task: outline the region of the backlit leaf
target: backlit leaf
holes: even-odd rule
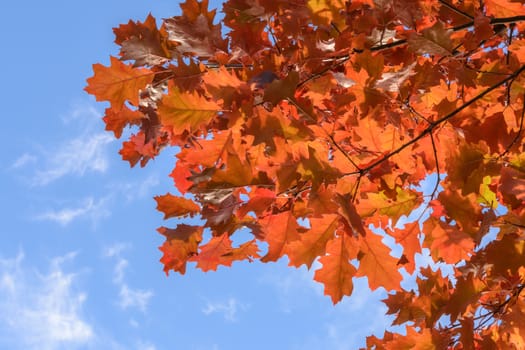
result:
[[[92,94],[96,97],[97,101],[109,101],[114,108],[120,108],[127,101],[136,106],[138,105],[139,99],[139,92],[152,82],[153,78],[153,72],[144,68],[137,69],[123,63],[115,57],[110,57],[110,66],[106,67],[100,64],[93,64],[94,76],[87,80],[88,85],[85,89],[88,93]]]
[[[327,244],[326,250],[326,254],[320,258],[321,268],[315,271],[314,280],[324,284],[324,294],[330,296],[334,304],[338,303],[344,295],[351,295],[353,288],[353,283],[352,279],[356,273],[356,269],[349,261],[354,258],[355,249],[352,245],[352,241],[350,237],[345,235],[341,235],[336,237]]]
[[[176,86],[172,86],[168,94],[163,96],[159,106],[159,113],[161,116],[161,122],[168,126],[173,127],[175,131],[181,133],[185,130],[194,130],[207,124],[215,117],[219,109],[217,104],[201,96],[197,93],[185,93],[181,91]]]
[[[385,332],[383,339],[368,337],[367,347],[377,349],[520,349],[524,347],[522,298],[525,278],[525,117],[525,14],[523,1],[361,0],[344,1],[224,0],[222,15],[209,8],[209,1],[184,0],[179,15],[157,21],[151,14],[142,22],[132,20],[114,29],[121,60],[111,56],[109,68],[97,63],[85,91],[110,104],[102,121],[117,138],[127,135],[119,154],[132,165],[145,165],[162,151],[176,153],[170,176],[180,196],[168,194],[156,197],[157,208],[165,217],[182,221],[175,229],[159,228],[167,240],[161,245],[163,270],[184,273],[188,260],[205,272],[240,261],[274,262],[284,257],[293,267],[320,265],[314,275],[334,304],[353,293],[353,277],[366,277],[371,290],[383,288],[389,293],[384,301],[393,324],[402,326],[405,333]]]
[[[157,202],[157,210],[158,210],[164,213],[164,220],[172,217],[178,217],[187,215],[192,216],[199,212],[200,210],[199,206],[192,201],[184,198],[175,196],[168,193],[168,194],[161,196],[154,197]]]

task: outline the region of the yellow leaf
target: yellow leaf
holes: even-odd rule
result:
[[[181,92],[176,86],[172,85],[168,94],[163,96],[158,108],[158,112],[161,118],[162,124],[173,127],[175,132],[180,133],[184,132],[185,130],[192,131],[201,127],[211,122],[214,117],[220,109],[216,103],[208,100],[197,93],[193,93]]]

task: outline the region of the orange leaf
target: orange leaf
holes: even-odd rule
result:
[[[203,227],[180,224],[175,229],[171,229],[164,227],[159,227],[158,232],[166,236],[166,240],[163,245],[159,249],[164,253],[160,260],[164,265],[164,270],[167,275],[170,269],[183,275],[186,270],[186,264],[189,259],[197,253],[199,244],[202,240]]]
[[[394,230],[389,230],[389,234],[390,234],[395,238],[396,242],[402,245],[403,249],[403,254],[407,262],[403,264],[403,265],[408,273],[411,274],[415,271],[415,256],[417,253],[421,253],[421,247],[419,234],[420,232],[419,221],[415,221],[417,222],[406,223],[403,229],[397,228],[392,229]]]
[[[259,257],[258,251],[259,249],[255,240],[248,241],[235,248],[231,246],[232,242],[227,232],[222,234],[223,235],[212,237],[208,243],[200,246],[199,254],[192,257],[189,261],[196,261],[198,268],[205,272],[211,270],[216,271],[218,265],[231,266],[234,261],[245,260],[251,261],[255,258]]]
[[[196,261],[198,268],[205,272],[211,270],[215,271],[218,265],[222,265],[231,266],[232,260],[224,256],[226,256],[232,252],[231,241],[228,234],[225,233],[219,236],[212,237],[208,243],[200,246],[198,255],[193,256],[190,261]]]
[[[238,216],[242,218],[250,212],[253,211],[256,216],[261,216],[265,211],[269,209],[270,205],[276,200],[276,195],[274,191],[264,188],[258,188],[249,194],[250,198],[248,202],[244,203],[238,210]]]
[[[469,260],[469,257],[473,250],[475,245],[473,240],[470,236],[451,225],[445,223],[436,218],[432,217],[423,224],[423,232],[425,235],[425,242],[430,244],[430,249],[432,257],[437,261],[441,259],[445,262],[451,264],[455,264],[463,260]]]
[[[116,138],[120,138],[122,134],[123,128],[129,125],[136,125],[140,124],[141,120],[145,118],[144,114],[139,111],[130,109],[124,105],[120,109],[110,108],[106,109],[104,118],[103,119],[106,124],[106,130],[114,132]]]
[[[485,0],[484,3],[486,7],[487,15],[497,17],[510,17],[517,16],[525,14],[525,7],[521,1],[512,2],[507,0]]]
[[[328,26],[335,21],[335,18],[337,18],[339,13],[339,9],[344,7],[342,0],[331,1],[323,0],[308,0],[308,6],[312,14],[312,16],[319,24],[323,24]]]
[[[251,262],[254,259],[260,257],[258,253],[259,249],[255,239],[250,241],[249,241],[242,244],[238,247],[232,249],[230,253],[228,253],[223,257],[231,260],[229,261],[236,261],[247,260]]]
[[[191,200],[186,199],[182,197],[173,196],[169,193],[162,196],[157,196],[153,198],[157,201],[157,210],[158,210],[164,213],[164,219],[175,217],[180,217],[189,215],[191,217],[200,212],[200,207]]]
[[[244,186],[252,184],[254,180],[252,170],[249,163],[242,161],[238,155],[230,152],[227,156],[226,169],[217,171],[212,175],[211,181],[215,183],[232,185],[233,186]]]
[[[277,261],[282,255],[287,253],[289,243],[300,239],[299,232],[302,228],[297,224],[297,220],[290,210],[273,215],[270,215],[260,220],[260,224],[265,234],[264,242],[265,240],[268,244],[268,251],[266,255],[261,258],[261,262]]]
[[[88,84],[85,91],[95,96],[97,101],[109,101],[113,107],[120,108],[127,101],[136,106],[138,105],[139,99],[139,91],[152,82],[154,74],[151,70],[143,68],[134,68],[123,63],[115,57],[110,57],[110,66],[106,67],[100,64],[93,64],[94,77],[87,79]]]
[[[353,287],[352,279],[356,273],[356,269],[349,261],[355,257],[356,250],[352,243],[356,243],[348,236],[343,234],[329,241],[326,248],[327,255],[321,257],[319,261],[323,266],[315,272],[313,279],[325,285],[324,294],[330,296],[334,304],[340,301],[344,295],[352,295]]]
[[[298,267],[304,264],[310,269],[312,264],[317,257],[324,255],[327,242],[334,238],[336,229],[339,223],[339,216],[335,214],[327,214],[320,218],[309,218],[311,228],[306,232],[301,235],[301,239],[294,241],[289,244],[288,255],[290,259],[289,265],[292,266]]]
[[[123,142],[123,147],[119,152],[122,156],[123,160],[129,161],[131,167],[135,166],[138,161],[142,167],[146,165],[147,162],[157,154],[157,150],[154,145],[154,141],[152,140],[146,142],[146,138],[144,132],[140,132],[136,135],[132,135],[129,141]]]
[[[397,290],[400,288],[400,284],[402,277],[398,270],[397,259],[396,259],[390,255],[390,249],[383,244],[379,235],[370,232],[366,237],[359,239],[362,241],[361,248],[362,257],[360,259],[359,267],[356,276],[366,276],[368,279],[369,288],[373,290],[383,286],[386,290]]]
[[[214,102],[210,101],[196,93],[182,92],[177,86],[172,85],[169,90],[168,94],[163,96],[158,107],[158,112],[161,117],[161,122],[165,125],[173,127],[175,133],[182,133],[186,130],[193,131],[211,122],[219,110],[219,106]]]

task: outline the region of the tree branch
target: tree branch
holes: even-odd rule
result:
[[[359,171],[344,174],[347,176],[352,175],[360,175],[369,171],[417,142],[429,134],[438,126],[456,115],[497,88],[514,79],[522,73],[525,69],[525,64],[522,67],[501,81],[489,87],[453,111],[433,122],[419,135],[385,156]]]
[[[299,87],[314,79],[321,76],[328,71],[343,64],[350,59],[351,55],[355,53],[361,53],[365,51],[362,49],[354,49],[349,54],[336,57],[333,58],[338,62],[325,68],[305,79],[296,86]],[[390,43],[374,46],[368,49],[372,52],[382,51],[407,44],[409,42],[405,39],[401,39]],[[491,24],[506,24],[518,22],[525,21],[525,16],[512,16],[514,17],[496,18],[492,18],[490,21]],[[454,32],[469,28],[474,26],[474,22],[473,20],[469,22],[450,28]]]
[[[506,148],[504,152],[503,152],[498,156],[499,160],[501,158],[509,152],[511,147],[515,144],[521,135],[521,134],[523,130],[523,125],[525,114],[525,94],[523,97],[523,102],[522,111],[520,119],[520,123],[518,132],[514,138],[511,142]]]

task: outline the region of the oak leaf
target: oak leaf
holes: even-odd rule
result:
[[[130,110],[127,106],[123,105],[120,109],[111,108],[107,108],[103,119],[106,124],[106,131],[113,131],[116,138],[120,138],[122,134],[124,127],[131,125],[139,125],[141,121],[145,116],[143,113],[137,110]]]
[[[203,227],[181,224],[174,229],[170,229],[165,227],[161,227],[157,230],[166,237],[166,241],[164,243],[159,249],[164,253],[160,260],[164,265],[164,270],[167,275],[170,270],[184,274],[186,270],[186,264],[189,259],[198,253],[198,248],[199,244],[202,240]]]
[[[486,7],[487,14],[497,17],[509,17],[523,15],[525,14],[525,7],[522,2],[517,1],[513,2],[508,0],[486,0],[484,3]]]
[[[303,231],[297,222],[297,220],[289,210],[275,215],[269,215],[263,218],[259,221],[265,236],[265,240],[268,244],[268,251],[261,259],[262,262],[275,261],[288,252],[290,243],[300,239],[300,232]]]
[[[427,54],[431,55],[446,56],[452,54],[454,45],[451,39],[451,31],[445,28],[444,24],[438,20],[433,27],[425,29],[419,34],[414,33],[409,37],[408,41],[410,49],[417,53],[422,55]]]
[[[360,239],[360,250],[361,256],[359,260],[359,267],[355,276],[367,276],[369,287],[373,290],[382,287],[388,290],[399,290],[402,277],[398,270],[397,260],[390,255],[390,249],[385,246],[381,241],[381,237],[373,233],[371,233]]]
[[[188,93],[182,92],[177,86],[171,86],[167,95],[164,95],[159,105],[158,110],[161,117],[161,122],[168,126],[172,127],[178,133],[183,133],[185,130],[192,131],[210,123],[220,109],[218,105],[212,101],[210,101],[196,93]]]
[[[154,198],[157,202],[157,210],[158,210],[164,213],[164,219],[175,217],[180,217],[189,215],[190,217],[196,214],[200,211],[200,207],[191,200],[185,198],[172,195],[169,193],[162,196],[157,196]]]
[[[289,243],[288,248],[288,254],[291,266],[299,267],[303,264],[310,268],[317,257],[322,256],[325,254],[327,243],[335,237],[335,233],[339,223],[339,217],[335,214],[328,214],[321,218],[311,218],[309,221],[311,228],[300,236],[300,240],[296,240]]]
[[[94,76],[87,80],[88,85],[84,90],[95,96],[97,101],[109,101],[113,107],[120,108],[128,100],[132,105],[137,106],[139,101],[139,92],[152,82],[154,73],[148,69],[142,68],[134,68],[123,63],[115,57],[110,57],[110,66],[106,67],[100,64],[93,64]]]
[[[200,245],[198,254],[191,257],[191,261],[197,261],[197,267],[206,272],[210,270],[216,270],[218,265],[231,266],[232,261],[227,256],[232,253],[231,240],[228,234],[226,233],[219,236],[212,237],[206,244]]]
[[[353,292],[353,277],[367,277],[370,289],[385,288],[389,293],[385,301],[394,324],[407,328],[404,334],[386,332],[383,339],[368,337],[367,346],[378,349],[523,348],[523,311],[525,199],[524,113],[525,87],[525,8],[521,1],[363,0],[341,1],[225,0],[221,18],[206,0],[184,0],[180,15],[158,21],[150,14],[144,22],[131,21],[114,29],[121,60],[111,56],[109,66],[95,64],[86,89],[99,101],[109,101],[103,121],[116,138],[126,136],[120,153],[130,164],[143,166],[162,151],[171,150],[177,154],[171,176],[180,195],[156,196],[157,208],[165,218],[183,220],[175,229],[158,228],[166,239],[160,248],[165,272],[185,272],[188,261],[207,272],[239,261],[272,262],[287,256],[290,267],[321,265],[313,275],[335,304]],[[232,247],[243,234],[249,238]],[[403,276],[414,281],[410,289]],[[201,221],[189,225],[197,214]],[[123,133],[129,127],[137,128],[131,133]]]
[[[316,270],[314,276],[314,280],[324,284],[324,294],[330,296],[334,305],[338,302],[346,295],[351,295],[353,288],[353,282],[352,280],[356,273],[356,268],[349,262],[356,257],[357,251],[354,245],[355,241],[348,236],[344,234],[336,237],[327,243],[326,250],[326,255],[322,256],[319,261],[322,265],[321,269]]]
[[[171,57],[167,43],[167,36],[164,31],[159,31],[157,27],[155,18],[150,13],[143,23],[131,21],[127,24],[113,29],[116,36],[115,42],[121,46],[121,60],[134,60],[134,66],[155,65],[161,65],[167,62]]]

